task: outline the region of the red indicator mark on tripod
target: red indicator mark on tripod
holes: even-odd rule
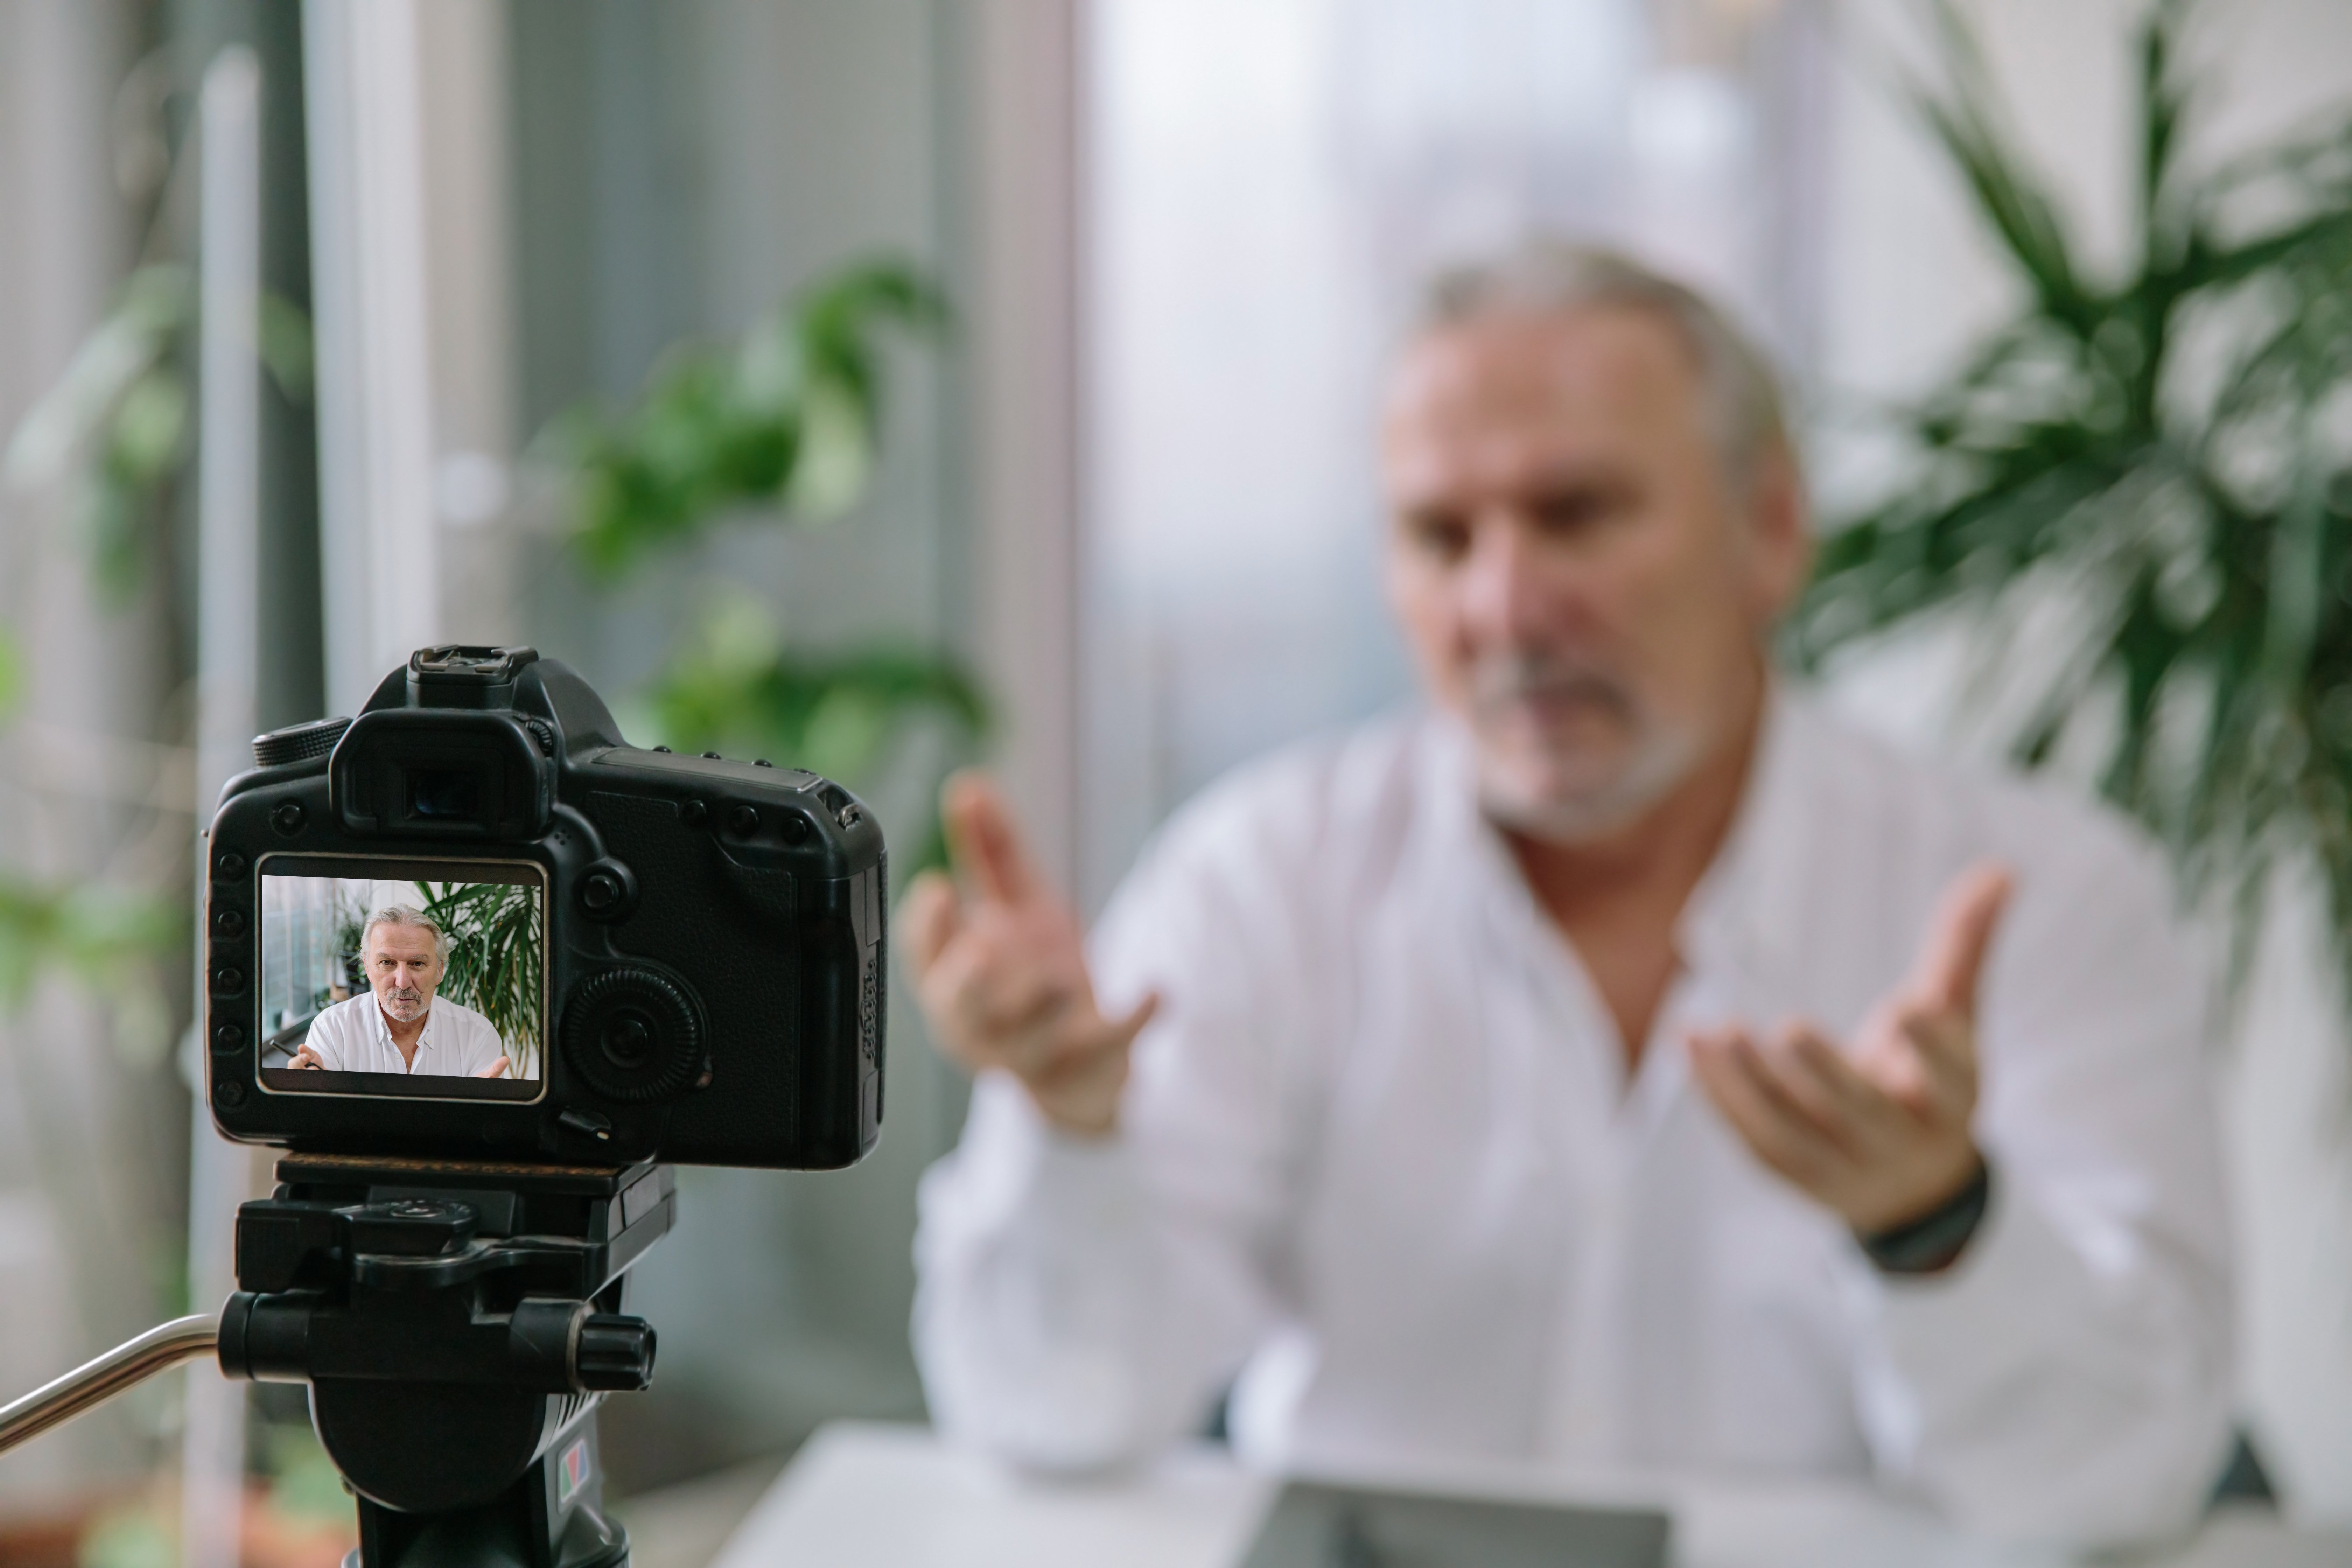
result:
[[[570,1446],[561,1457],[558,1507],[568,1507],[590,1479],[592,1463],[587,1438],[582,1437]]]

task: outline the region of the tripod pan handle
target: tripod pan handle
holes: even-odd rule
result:
[[[213,1314],[195,1314],[161,1324],[0,1409],[0,1452],[5,1452],[159,1373],[216,1350],[219,1320]]]

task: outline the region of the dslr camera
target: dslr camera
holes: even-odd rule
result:
[[[656,1358],[654,1325],[625,1312],[626,1279],[676,1220],[675,1163],[824,1170],[852,1164],[875,1142],[883,1111],[886,861],[879,825],[845,789],[804,771],[631,747],[585,681],[530,648],[433,647],[385,678],[357,717],[303,724],[257,738],[255,768],[230,780],[205,838],[203,1031],[209,1109],[227,1138],[283,1147],[273,1193],[237,1210],[234,1290],[219,1309],[165,1323],[0,1410],[1,1452],[173,1364],[209,1353],[230,1378],[308,1384],[313,1427],[358,1500],[359,1568],[627,1568],[628,1535],[604,1510],[595,1412],[606,1394],[648,1387]]]
[[[310,1155],[403,1156],[544,1167],[672,1163],[819,1170],[850,1165],[873,1145],[883,1112],[887,889],[884,837],[867,808],[837,784],[788,766],[631,747],[585,680],[528,647],[437,647],[420,650],[381,683],[358,717],[307,723],[257,738],[255,767],[229,782],[205,842],[205,1020],[211,1113],[224,1135]]]

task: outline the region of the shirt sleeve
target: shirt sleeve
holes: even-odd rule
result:
[[[496,1027],[484,1016],[469,1010],[458,1017],[463,1026],[458,1037],[458,1073],[470,1076],[488,1068],[504,1052],[504,1044]]]
[[[1104,1010],[1116,1015],[1157,990],[1162,1010],[1139,1040],[1117,1135],[1082,1140],[1053,1130],[1009,1075],[982,1074],[960,1147],[929,1172],[920,1192],[914,1338],[934,1418],[948,1434],[1035,1467],[1076,1470],[1129,1462],[1198,1427],[1218,1393],[1283,1312],[1275,1262],[1295,1180],[1300,993],[1295,921],[1271,893],[1285,882],[1255,860],[1244,823],[1179,821],[1123,889],[1097,931],[1091,957]]]
[[[2115,844],[2111,851],[2022,865],[2018,900],[1993,953],[1979,1026],[1983,1079],[1978,1131],[1994,1173],[1991,1205],[1978,1233],[1949,1272],[1922,1279],[1887,1278],[1857,1263],[1854,1282],[1864,1342],[1859,1372],[1860,1412],[1883,1470],[1965,1523],[2010,1536],[2110,1542],[2183,1529],[2200,1511],[2229,1444],[2231,1398],[2228,1244],[2205,1042],[2212,1016],[2200,952],[2176,919],[2169,884],[2149,858]]]
[[[336,1005],[322,1011],[313,1021],[303,1043],[320,1058],[321,1069],[331,1071],[350,1070],[345,1065],[345,1056],[350,1030],[348,1012],[342,1005]]]

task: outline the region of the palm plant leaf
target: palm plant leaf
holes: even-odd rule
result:
[[[2137,37],[2139,249],[2125,277],[2105,284],[2081,275],[2060,214],[2003,132],[1981,52],[1949,0],[1931,0],[1952,66],[1942,89],[1913,89],[1921,116],[2025,290],[2025,304],[1941,384],[1894,416],[1916,459],[1903,487],[1830,535],[1790,636],[1800,661],[1818,665],[1846,647],[1930,615],[2015,624],[2036,601],[2063,601],[2074,641],[2060,658],[1995,658],[2021,715],[2010,738],[2020,761],[2038,767],[2079,738],[2095,745],[2098,786],[2168,845],[2191,890],[2231,906],[2240,975],[2272,871],[2289,858],[2318,868],[2334,913],[2338,955],[2352,995],[2352,456],[2325,415],[2352,390],[2352,126],[2330,127],[2200,173],[2184,160],[2200,87],[2182,63],[2189,0],[2155,0]]]
[[[544,954],[540,890],[536,885],[493,883],[434,883],[416,882],[423,910],[449,938],[450,951],[438,994],[482,1014],[501,1035],[517,1078],[538,1078],[541,1048]]]

